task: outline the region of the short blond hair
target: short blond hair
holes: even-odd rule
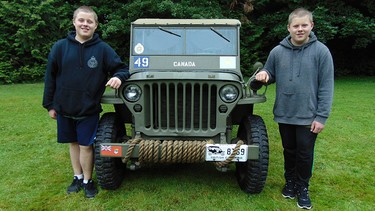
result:
[[[304,8],[298,8],[296,9],[292,12],[290,14],[288,20],[288,25],[292,22],[293,18],[298,17],[303,17],[308,16],[309,19],[312,23],[313,21],[313,17],[312,12],[311,12]]]
[[[81,12],[92,13],[94,16],[95,21],[98,25],[98,17],[95,11],[89,6],[81,6],[75,10],[73,14],[73,20],[75,20],[77,16],[78,13]]]

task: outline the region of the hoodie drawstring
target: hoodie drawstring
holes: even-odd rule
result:
[[[289,81],[293,81],[294,65],[294,60],[295,56],[294,54],[295,50],[297,50],[301,51],[300,56],[296,58],[296,60],[297,58],[299,63],[297,71],[297,77],[300,77],[301,73],[302,64],[302,60],[304,56],[305,46],[300,46],[302,47],[298,49],[293,47],[292,46],[291,51],[290,64],[291,62],[290,74]]]
[[[291,63],[290,74],[289,81],[292,81],[293,79],[293,74],[294,60],[293,62],[294,54],[294,49],[292,46],[291,50],[290,65]]]
[[[300,76],[302,65],[302,60],[304,56],[304,54],[305,46],[302,46],[301,50],[301,54],[300,61],[298,70],[297,77],[301,77]]]

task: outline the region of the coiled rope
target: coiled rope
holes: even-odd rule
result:
[[[138,161],[141,163],[196,163],[205,162],[206,144],[214,144],[213,140],[203,141],[182,141],[178,140],[174,141],[146,140],[138,139],[131,139],[126,142],[129,146],[126,155],[122,159],[122,163],[127,163],[132,154],[134,149],[137,144],[139,145]],[[231,155],[224,161],[214,162],[217,167],[221,167],[226,166],[231,162],[236,155],[241,145],[245,143],[241,140],[239,140],[236,145]]]

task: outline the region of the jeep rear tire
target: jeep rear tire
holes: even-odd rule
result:
[[[124,134],[125,129],[124,125],[116,115],[116,114],[112,112],[110,113],[106,113],[101,117],[97,131],[95,146],[95,166],[96,174],[99,186],[104,189],[108,189],[112,190],[119,187],[123,179],[123,174],[125,167],[120,158],[105,157],[101,157],[100,152],[102,143],[117,143],[121,142],[121,138]]]
[[[254,144],[259,146],[259,156],[258,160],[249,160],[246,162],[240,162],[236,163],[236,175],[238,183],[240,187],[244,192],[252,194],[260,193],[263,189],[265,184],[268,172],[268,166],[269,152],[268,139],[267,132],[265,124],[263,120],[260,116],[255,115],[251,115],[242,121],[238,131],[238,138],[242,140],[249,145]]]

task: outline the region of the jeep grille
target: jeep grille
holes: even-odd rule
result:
[[[216,128],[217,86],[214,84],[201,83],[161,82],[155,82],[150,84],[144,84],[145,113],[150,114],[145,116],[146,129],[151,129],[155,131],[166,132],[173,132],[205,131]]]

